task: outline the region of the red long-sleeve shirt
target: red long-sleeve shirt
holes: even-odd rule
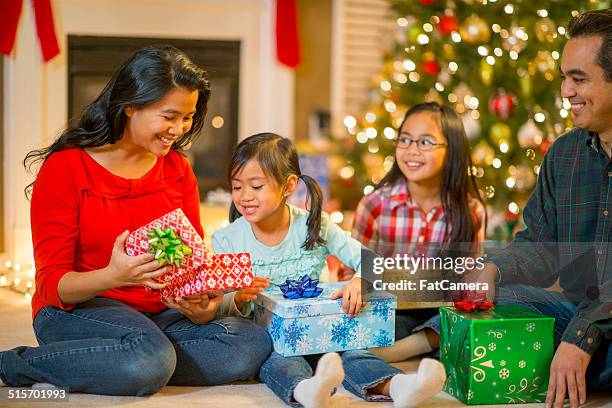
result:
[[[126,230],[132,231],[179,206],[202,237],[203,231],[200,220],[198,187],[194,173],[186,159],[174,151],[159,159],[151,170],[140,179],[126,179],[111,173],[81,149],[67,149],[53,154],[45,161],[35,181],[31,203],[31,222],[36,272],[36,291],[32,298],[33,318],[45,305],[70,310],[75,306],[62,303],[57,292],[58,283],[64,274],[71,271],[84,272],[103,268],[108,265],[116,237]],[[145,290],[144,286],[139,285],[112,289],[99,295],[120,300],[140,311],[158,313],[166,308],[161,302],[157,292]]]

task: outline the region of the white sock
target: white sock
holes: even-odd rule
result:
[[[294,390],[293,394],[294,398],[306,408],[322,408],[326,407],[330,399],[333,389],[339,387],[344,378],[344,372],[340,356],[336,353],[326,353],[318,362],[314,376],[298,383]]]
[[[403,361],[409,358],[429,352],[433,350],[427,338],[427,336],[424,330],[422,330],[397,341],[391,346],[375,348],[369,349],[373,354],[385,361],[389,363]]]
[[[416,374],[399,374],[394,376],[390,382],[390,395],[393,401],[393,407],[398,408],[407,408],[414,407],[433,396],[442,390],[446,377],[444,366],[437,360],[426,358],[421,361]]]
[[[37,389],[44,390],[49,389],[51,390],[56,389],[58,388],[54,385],[49,383],[36,383],[31,386],[32,389]]]

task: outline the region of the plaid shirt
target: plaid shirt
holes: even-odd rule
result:
[[[361,199],[355,214],[352,236],[380,255],[388,257],[398,254],[419,254],[427,252],[427,243],[439,243],[449,238],[452,225],[447,234],[446,229],[447,221],[442,207],[438,206],[432,209],[428,213],[424,213],[410,197],[405,179],[402,178],[393,184],[384,186]],[[485,209],[477,199],[472,199],[470,203],[474,218],[477,222],[479,227],[476,242],[481,243],[484,239],[484,219]],[[429,252],[425,255],[434,255]]]
[[[489,258],[500,270],[500,283],[520,283],[544,287],[550,286],[557,278],[566,295],[577,304],[577,310],[562,337],[562,341],[572,343],[592,355],[606,335],[612,334],[612,259],[610,255],[612,236],[612,177],[612,162],[600,145],[598,136],[583,129],[574,129],[557,140],[550,148],[542,163],[536,188],[524,210],[525,229],[518,233],[514,241],[498,255]]]

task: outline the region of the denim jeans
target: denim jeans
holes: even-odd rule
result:
[[[10,386],[22,386],[42,382],[68,388],[70,392],[80,392],[109,395],[133,395],[140,396],[157,392],[166,385],[211,385],[256,378],[262,364],[271,352],[271,341],[266,331],[246,320],[235,317],[226,317],[200,325],[193,323],[174,309],[168,309],[157,314],[147,314],[139,312],[117,300],[108,298],[96,298],[78,305],[71,313],[52,307],[41,308],[34,321],[34,330],[40,347],[18,347],[0,353],[0,379]]]
[[[345,374],[343,385],[347,390],[359,397],[368,401],[391,401],[390,397],[382,395],[372,394],[369,389],[385,380],[403,372],[376,357],[367,350],[350,350],[342,353],[342,361]],[[321,355],[285,357],[273,352],[260,369],[260,379],[284,402],[294,407],[302,407],[293,397],[293,392],[298,383],[313,376],[313,368]]]
[[[576,306],[563,293],[559,292],[548,291],[541,288],[521,285],[510,285],[497,288],[495,304],[499,305],[510,304],[519,304],[538,312],[555,318],[554,335],[555,349],[560,344],[562,336],[570,321],[575,316]],[[596,391],[612,389],[612,343],[610,339],[606,338],[592,357],[587,372],[587,385],[590,390]],[[418,330],[428,327],[439,333],[440,329],[439,314],[414,330]]]
[[[438,308],[425,308],[423,309],[401,310],[396,310],[395,331],[395,339],[396,341],[404,338],[410,335],[416,327],[423,324],[430,319],[438,314]]]

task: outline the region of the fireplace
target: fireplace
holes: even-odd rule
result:
[[[208,111],[203,129],[190,148],[186,153],[192,163],[198,181],[201,201],[208,191],[220,187],[226,188],[225,173],[232,152],[238,138],[238,106],[240,51],[240,41],[192,40],[187,39],[80,36],[69,35],[68,40],[68,119],[77,117],[86,105],[98,95],[113,73],[134,51],[145,46],[169,44],[181,49],[198,65],[207,71],[211,85],[211,98],[208,104]]]

